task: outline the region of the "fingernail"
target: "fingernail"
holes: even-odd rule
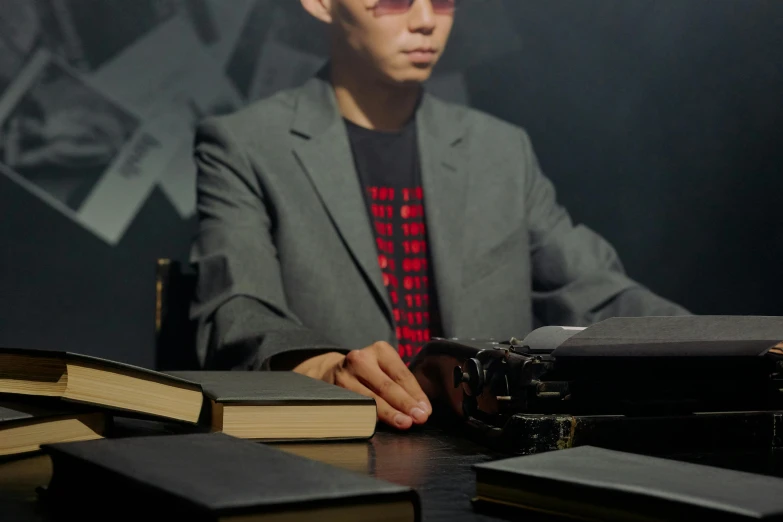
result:
[[[426,421],[428,416],[427,415],[424,410],[423,410],[419,408],[413,408],[411,411],[410,416],[412,417],[418,422],[422,423]]]
[[[407,421],[411,419],[407,416],[400,413],[398,413],[394,418],[394,422],[397,427],[403,428],[407,426],[408,422]]]
[[[422,401],[418,403],[420,408],[425,412],[428,414],[430,414],[433,412],[432,411],[429,405],[423,401]]]

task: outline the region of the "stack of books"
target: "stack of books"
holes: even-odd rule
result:
[[[416,490],[370,478],[360,456],[345,462],[329,462],[330,454],[345,458],[346,452],[317,451],[319,445],[284,444],[298,442],[362,441],[373,437],[378,416],[374,399],[292,372],[160,372],[78,353],[41,350],[0,348],[0,457],[5,459],[41,452],[50,455],[54,469],[51,481],[42,492],[42,499],[83,518],[100,517],[107,507],[120,502],[132,509],[142,509],[156,498],[156,509],[181,518],[184,513],[197,520],[290,520],[315,517],[326,520],[418,520],[421,514]],[[160,423],[177,427],[166,434],[122,436],[114,429],[120,420]]]
[[[37,451],[41,444],[102,438],[107,434],[115,417],[131,417],[163,420],[193,427],[194,431],[217,431],[240,438],[268,441],[304,440],[370,439],[375,431],[377,413],[374,399],[292,372],[159,372],[113,361],[74,353],[25,349],[0,349],[0,456]]]

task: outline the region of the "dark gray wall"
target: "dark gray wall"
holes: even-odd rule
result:
[[[432,84],[432,90],[528,128],[543,166],[576,219],[596,228],[616,245],[631,276],[699,313],[783,315],[783,46],[783,3],[778,0],[601,0],[587,1],[487,0],[463,4],[449,49]],[[322,62],[324,47],[318,25],[303,15],[296,0],[0,0],[0,344],[74,350],[148,366],[153,364],[153,270],[156,257],[186,258],[193,231],[193,171],[188,149],[194,123],[204,115],[229,111],[280,88],[301,82]]]

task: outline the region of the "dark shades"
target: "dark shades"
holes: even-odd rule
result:
[[[416,0],[379,0],[373,8],[376,16],[406,13],[411,7]],[[456,0],[419,0],[421,1],[430,2],[435,13],[438,14],[450,14],[454,13]]]

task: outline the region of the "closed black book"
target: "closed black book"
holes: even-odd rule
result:
[[[740,361],[745,358],[756,359],[770,352],[777,355],[783,353],[783,317],[765,316],[677,316],[673,317],[619,317],[607,319],[575,333],[567,338],[553,352],[557,359],[588,357],[613,357],[702,358],[728,358],[734,361]]]
[[[417,522],[420,518],[419,498],[415,490],[295,455],[264,445],[218,433],[211,433],[100,440],[48,445],[42,448],[52,457],[53,477],[43,497],[53,510],[70,519],[139,519],[205,521],[284,521],[303,520],[364,522],[370,520]]]
[[[754,520],[783,521],[783,479],[714,467],[603,449],[595,447],[584,446],[575,448],[501,460],[474,466],[477,484],[476,506],[502,506],[542,512],[583,520],[620,521],[683,521],[708,520],[737,521]]]
[[[207,402],[202,420],[215,430],[241,438],[271,441],[304,440],[367,439],[373,436],[377,421],[377,411],[374,399],[337,386],[293,372],[225,371],[173,371],[171,375],[200,384]]]

